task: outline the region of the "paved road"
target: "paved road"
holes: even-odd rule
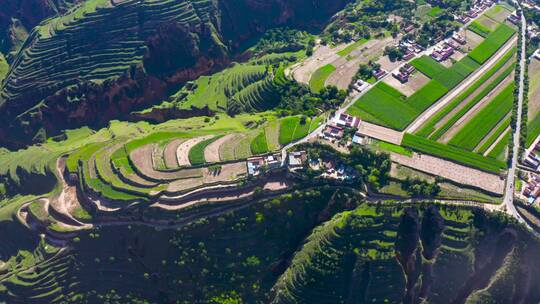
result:
[[[517,120],[513,138],[514,143],[513,148],[513,155],[508,173],[504,199],[503,201],[503,205],[507,213],[521,222],[526,223],[514,206],[514,192],[516,168],[518,164],[518,156],[520,144],[520,137],[522,114],[523,109],[524,89],[525,68],[526,62],[526,27],[527,29],[526,20],[523,13],[521,16],[521,33],[522,37],[520,65],[519,90],[517,116]],[[514,3],[518,6],[520,5],[516,0]]]

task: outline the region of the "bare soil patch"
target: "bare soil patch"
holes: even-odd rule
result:
[[[200,187],[204,185],[203,178],[201,177],[199,178],[194,178],[177,180],[173,182],[170,183],[167,188],[167,191],[175,193],[176,192],[180,192],[195,188]]]
[[[321,46],[317,48],[312,56],[299,64],[294,66],[292,69],[292,74],[295,80],[305,84],[309,84],[310,79],[313,73],[323,66],[332,63],[341,57],[335,53],[346,47],[346,45],[341,45],[332,49],[330,46]]]
[[[451,59],[456,60],[454,61],[459,61],[464,58],[467,54],[464,53],[460,51],[455,51],[453,55],[452,54]]]
[[[177,150],[179,145],[186,141],[185,139],[175,139],[168,143],[164,151],[164,159],[166,167],[170,169],[178,168],[179,167],[177,155]]]
[[[222,144],[219,148],[219,156],[222,161],[229,161],[237,159],[237,157],[235,153],[235,148],[238,144],[245,136],[244,134],[234,134],[234,136],[230,138]]]
[[[401,64],[401,62],[390,62],[387,56],[382,57],[386,46],[396,43],[392,37],[387,37],[382,39],[371,39],[364,44],[353,51],[346,57],[338,57],[331,63],[336,67],[336,71],[333,72],[326,81],[326,85],[334,85],[341,89],[347,89],[353,78],[357,72],[361,63],[367,63],[371,60],[376,61],[380,61],[382,68],[391,71]]]
[[[504,189],[504,180],[497,175],[488,173],[460,165],[452,162],[427,155],[423,155],[415,153],[412,158],[402,155],[394,153],[391,153],[391,157],[392,161],[407,167],[430,174],[443,177],[444,178],[460,184],[472,186],[496,194],[502,194]]]
[[[406,96],[409,97],[426,84],[430,79],[422,73],[415,71],[410,77],[408,82],[402,83],[393,76],[389,76],[385,78],[384,82],[398,90]]]
[[[240,162],[232,163],[221,165],[221,169],[216,172],[211,170],[205,169],[203,175],[203,181],[205,184],[209,184],[223,182],[232,182],[237,180],[247,174],[247,169],[246,162]]]
[[[230,140],[235,137],[235,134],[230,134],[225,136],[224,136],[215,141],[206,147],[204,152],[205,158],[205,160],[209,163],[214,163],[219,162],[224,160],[222,159],[221,159],[219,151],[221,146],[226,142]]]
[[[359,128],[359,133],[366,136],[392,143],[397,145],[401,145],[402,140],[403,136],[403,133],[387,128],[373,124],[362,121]]]
[[[153,144],[147,145],[137,149],[130,154],[130,158],[133,163],[140,172],[145,176],[151,178],[149,179],[164,181],[170,181],[189,178],[198,177],[202,177],[202,169],[198,168],[187,169],[183,169],[172,171],[158,171],[154,169],[152,162],[152,156]]]
[[[540,60],[531,57],[531,61],[529,67],[529,74],[530,84],[529,95],[528,112],[528,116],[529,120],[533,119],[540,111]]]
[[[466,40],[467,41],[463,48],[467,53],[478,46],[484,39],[483,37],[467,29],[468,30],[465,30],[460,33]]]
[[[207,136],[206,136],[189,139],[180,144],[177,149],[176,156],[177,154],[177,159],[179,166],[191,166],[191,164],[189,160],[189,152],[191,148],[199,143],[212,137],[211,135]]]
[[[390,72],[399,67],[405,61],[396,61],[392,62],[388,56],[381,56],[377,61],[381,66],[381,68],[389,72]]]

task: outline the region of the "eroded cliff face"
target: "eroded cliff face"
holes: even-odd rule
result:
[[[65,77],[49,80],[48,85],[43,85],[43,78],[57,74],[42,72],[42,77],[35,73],[27,77],[22,72],[24,64],[33,63],[38,70],[45,67],[59,73],[66,62],[83,57],[85,61],[100,60],[100,56],[79,55],[78,50],[87,47],[72,37],[84,32],[95,32],[104,37],[99,42],[101,48],[122,46],[125,42],[113,36],[106,36],[107,27],[100,24],[94,24],[95,28],[85,28],[69,36],[62,32],[48,30],[52,37],[30,37],[24,47],[30,49],[45,39],[54,41],[62,51],[54,52],[54,57],[16,59],[3,85],[0,98],[0,116],[5,117],[0,123],[0,146],[16,148],[44,140],[44,135],[52,136],[67,128],[73,128],[85,125],[100,127],[112,119],[143,119],[147,117],[154,121],[171,118],[189,116],[190,112],[139,114],[132,116],[131,113],[161,102],[165,98],[170,89],[182,83],[221,69],[229,64],[232,57],[240,53],[242,44],[272,27],[285,25],[306,28],[320,27],[334,14],[345,5],[348,0],[264,0],[214,0],[203,10],[193,5],[185,8],[196,12],[200,22],[185,23],[174,20],[152,20],[145,8],[140,8],[144,3],[129,1],[107,9],[109,14],[123,18],[138,14],[133,24],[126,24],[135,37],[144,37],[144,44],[137,49],[143,52],[138,64],[133,64],[102,81],[95,81],[86,76],[84,71],[70,71]],[[39,14],[51,14],[46,5]],[[200,114],[198,110],[191,114]],[[36,21],[30,20],[29,25]]]

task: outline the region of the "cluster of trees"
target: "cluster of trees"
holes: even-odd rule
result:
[[[408,34],[403,38],[415,41],[420,45],[424,47],[434,44],[436,39],[441,39],[448,38],[452,32],[456,31],[459,27],[454,20],[454,16],[448,11],[444,11],[432,20],[423,24],[419,31],[413,32]]]
[[[388,55],[390,60],[393,62],[397,60],[401,60],[405,54],[405,50],[402,48],[394,46],[387,46],[384,51],[384,55]]]
[[[303,145],[300,149],[305,149],[308,153],[310,159],[332,160],[338,164],[342,164],[349,167],[354,168],[359,179],[360,184],[365,184],[376,190],[388,184],[391,166],[391,162],[389,154],[377,152],[377,151],[356,145],[352,147],[350,154],[344,154],[339,152],[327,145],[315,143]]]
[[[433,6],[438,6],[442,8],[453,10],[458,10],[461,8],[469,8],[472,4],[472,0],[427,0],[425,1]]]
[[[343,103],[347,95],[346,91],[337,89],[335,86],[330,86],[322,89],[320,92],[316,93],[312,92],[308,86],[292,81],[290,81],[278,87],[278,91],[280,98],[280,102],[277,107],[277,109],[282,116],[302,114],[311,117],[315,116],[323,112],[331,110],[336,108]]]
[[[251,50],[258,54],[278,53],[289,52],[295,52],[304,49],[311,53],[314,46],[314,42],[313,38],[309,33],[302,31],[285,27],[286,28],[277,28],[266,31],[254,47]]]
[[[514,147],[514,130],[516,130],[518,118],[519,92],[520,87],[521,63],[520,59],[522,55],[522,52],[528,52],[522,48],[521,24],[519,22],[518,27],[518,32],[517,63],[516,63],[514,76],[516,85],[513,92],[514,104],[512,110],[511,120],[510,124],[512,128],[512,137],[511,135],[508,150],[508,156],[507,161],[510,166],[514,153],[513,151]],[[526,147],[525,148],[528,131],[527,132],[528,114],[528,92],[529,88],[528,67],[530,60],[526,53],[525,71],[523,105],[521,120],[520,139],[519,153],[519,157],[521,157],[525,151]]]
[[[405,17],[412,17],[414,13],[414,4],[409,1],[403,0],[382,0],[380,1],[357,1],[348,5],[325,30],[323,34],[323,43],[337,43],[348,42],[364,38],[370,38],[372,33],[378,31],[385,30],[398,34],[398,28],[396,24],[388,19],[389,14],[399,15]]]
[[[356,81],[360,79],[366,81],[368,81],[374,77],[373,75],[373,71],[375,71],[381,68],[381,65],[378,63],[373,61],[369,61],[367,64],[363,63],[359,64],[359,69],[353,78],[353,80],[350,85],[349,88],[351,91],[353,84],[357,82]]]
[[[406,191],[411,197],[426,197],[430,198],[435,197],[440,193],[441,189],[437,182],[431,183],[417,178],[413,178],[407,177],[401,184],[402,189]]]

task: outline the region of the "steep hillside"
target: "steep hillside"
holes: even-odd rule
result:
[[[222,1],[214,0],[197,1],[189,0],[183,1],[129,0],[121,1],[89,0],[67,13],[42,23],[31,31],[21,50],[13,59],[0,93],[0,115],[7,118],[0,123],[0,142],[13,147],[26,144],[22,138],[32,138],[36,142],[65,128],[84,124],[103,125],[113,118],[124,117],[130,112],[153,104],[162,99],[170,88],[200,75],[226,66],[230,61],[230,57],[240,51],[243,44],[273,26],[282,25],[313,27],[321,25],[348,1],[317,1],[297,0],[291,1],[275,0],[266,2],[250,0]]]
[[[540,299],[540,277],[533,275],[540,270],[536,261],[540,255],[540,243],[520,227],[504,219],[466,208],[423,205],[367,205],[351,192],[327,188],[296,191],[274,198],[254,201],[245,209],[223,212],[220,208],[195,210],[187,212],[150,212],[146,216],[163,216],[177,221],[200,212],[214,215],[181,226],[156,229],[135,224],[107,226],[80,233],[65,250],[59,251],[50,245],[45,247],[15,222],[0,219],[0,231],[18,231],[17,235],[5,233],[0,258],[7,263],[0,267],[0,301],[12,303],[306,303],[537,303]],[[26,249],[15,256],[17,247]]]

